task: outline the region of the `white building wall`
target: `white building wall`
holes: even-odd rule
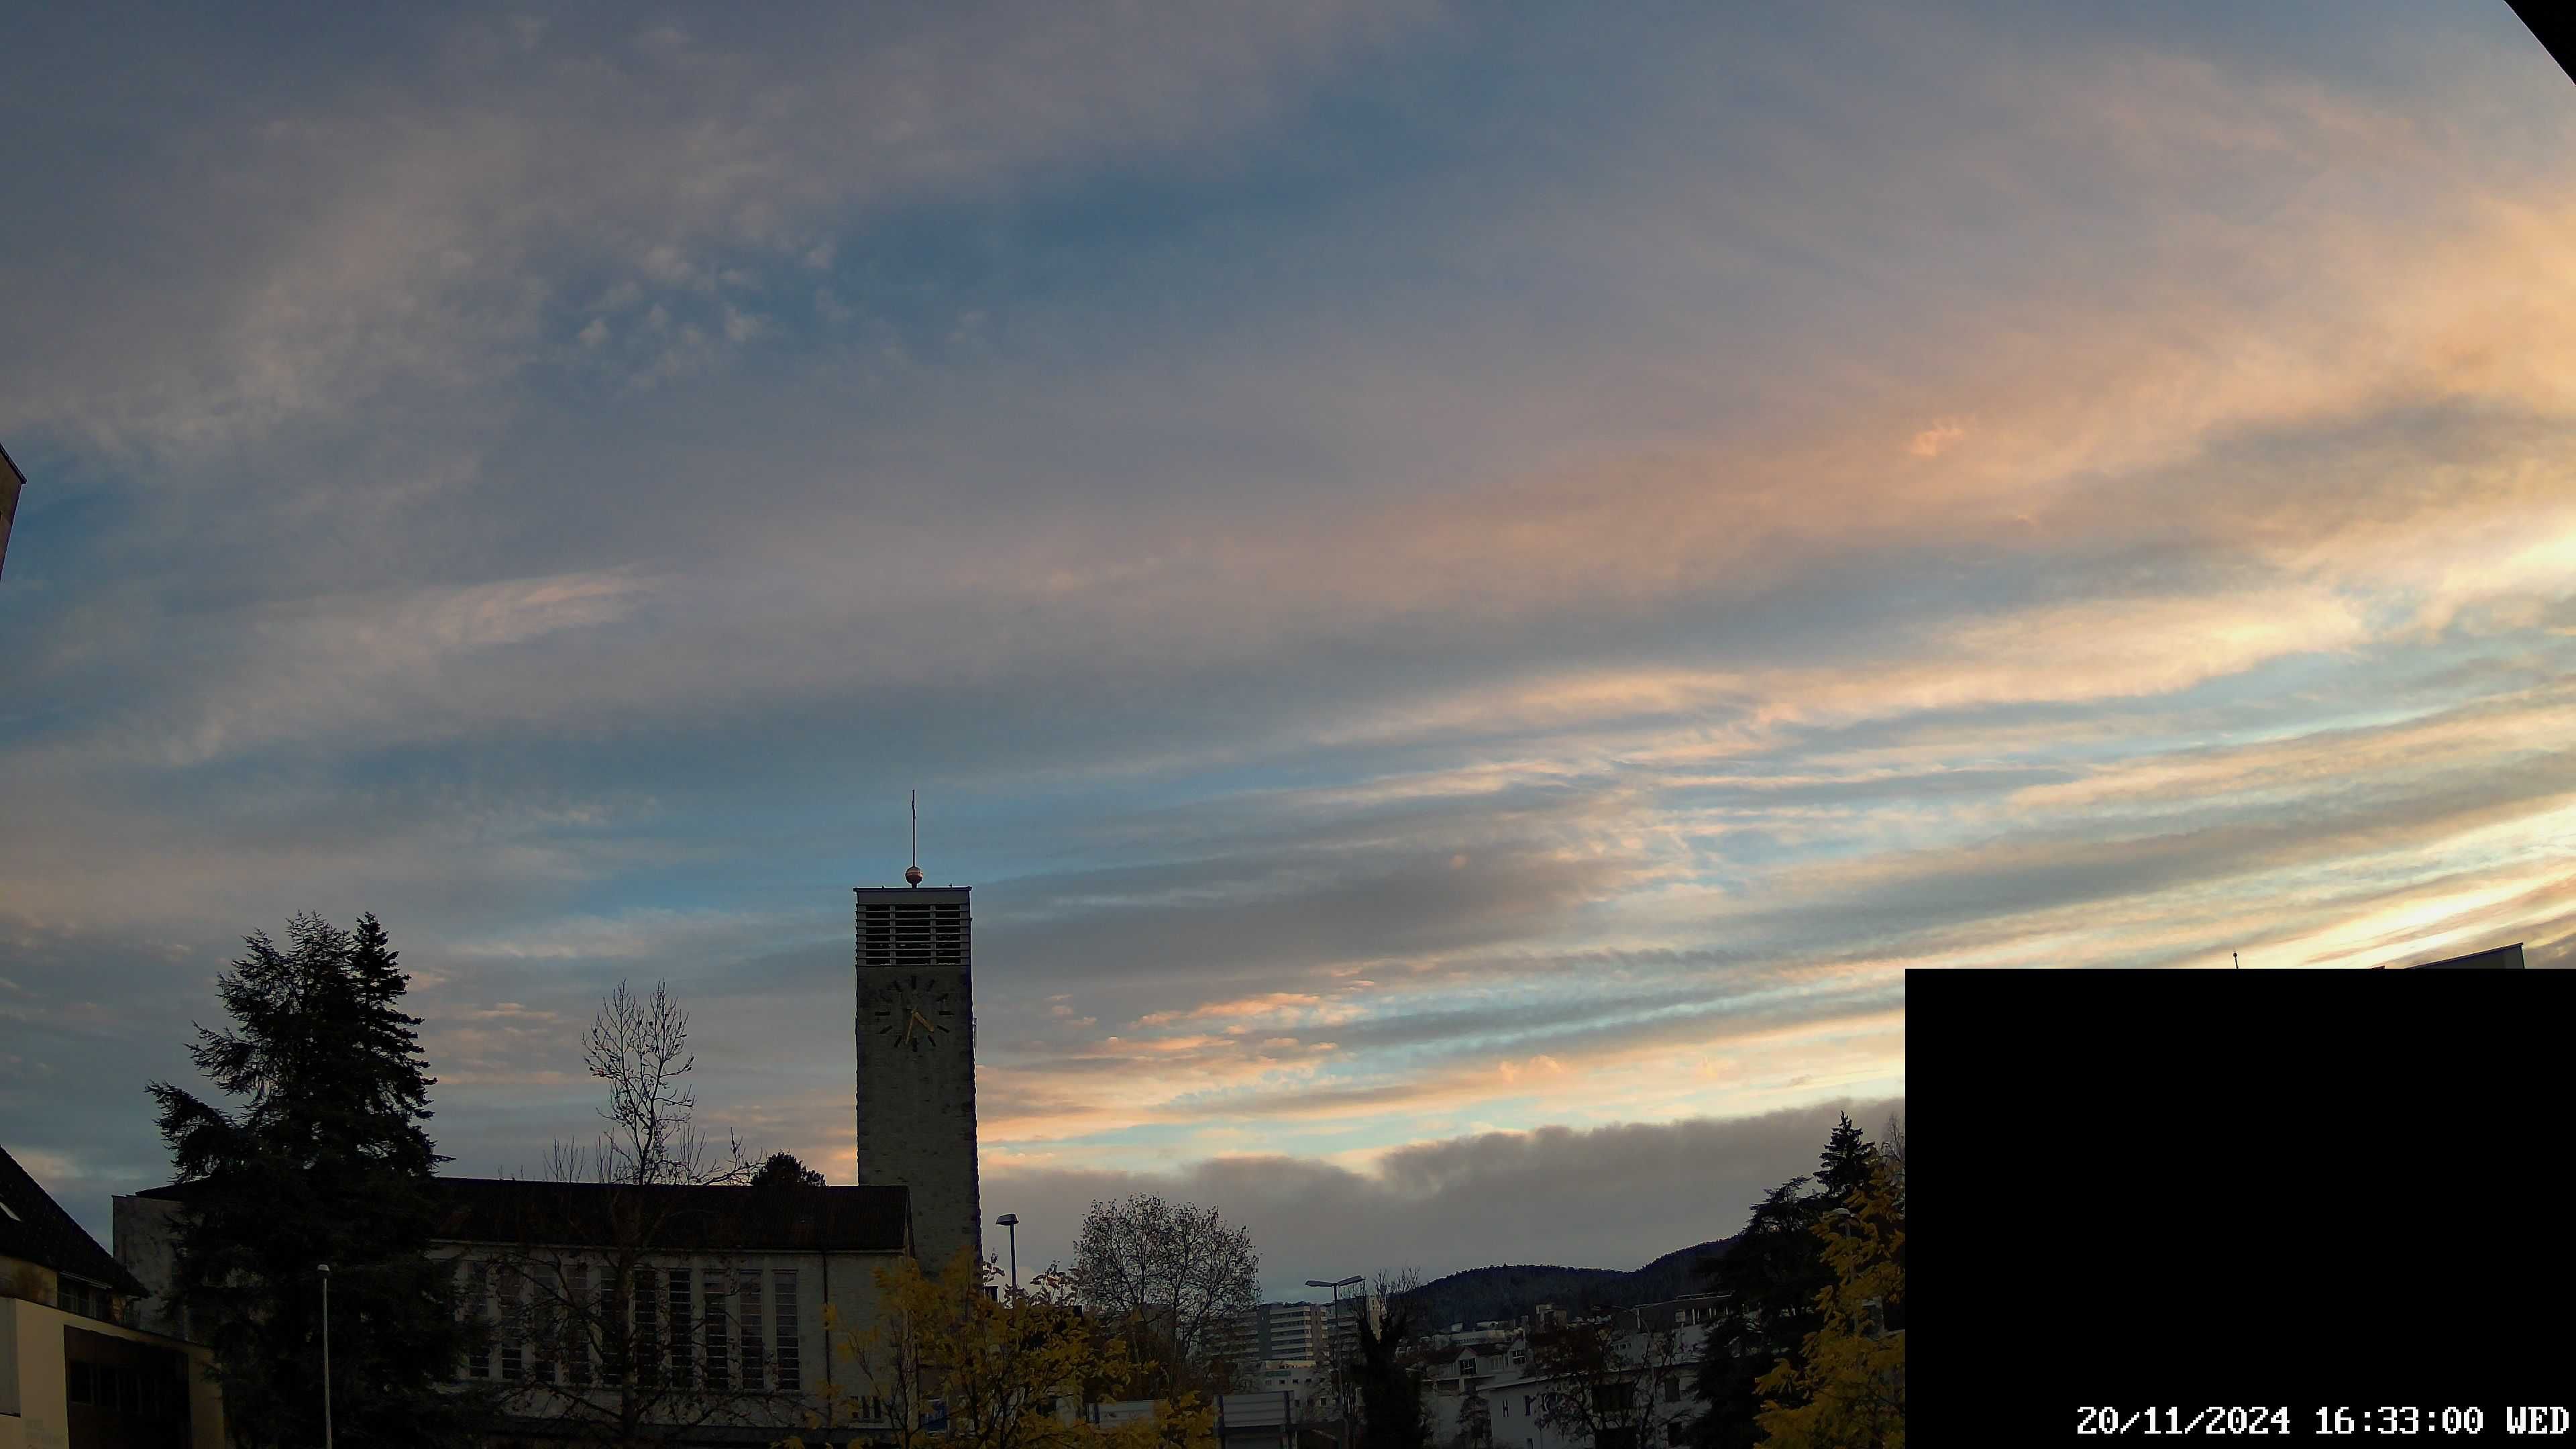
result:
[[[1468,1391],[1482,1392],[1487,1402],[1494,1449],[1592,1449],[1588,1442],[1576,1443],[1541,1422],[1540,1405],[1557,1380],[1532,1375],[1525,1336],[1517,1332],[1504,1341],[1472,1344],[1431,1360],[1425,1378],[1425,1402],[1431,1414],[1433,1444],[1446,1447],[1459,1441],[1461,1411]],[[1673,1342],[1669,1360],[1662,1364],[1640,1364],[1636,1393],[1664,1398],[1667,1378],[1673,1379],[1682,1401],[1664,1406],[1658,1417],[1677,1417],[1695,1413],[1688,1402],[1690,1376],[1702,1352],[1711,1325],[1704,1319],[1684,1318],[1672,1322]],[[1653,1328],[1638,1327],[1622,1336],[1621,1351],[1632,1359],[1643,1359],[1650,1350]],[[1671,1305],[1655,1305],[1644,1311],[1650,1315]],[[1639,1449],[1667,1449],[1661,1445],[1647,1445]]]
[[[873,1321],[878,1307],[873,1272],[894,1262],[898,1254],[739,1251],[716,1255],[653,1254],[644,1265],[662,1291],[656,1306],[669,1313],[671,1271],[686,1272],[691,1322],[707,1321],[711,1280],[732,1285],[724,1300],[727,1335],[719,1361],[728,1395],[750,1390],[743,1318],[756,1297],[759,1314],[756,1341],[765,1405],[738,1416],[760,1424],[799,1425],[807,1408],[820,1409],[839,1387],[851,1397],[867,1398],[865,1386],[846,1383],[852,1366],[837,1355],[824,1321],[828,1303],[844,1335]],[[512,1406],[518,1411],[545,1418],[563,1415],[565,1397],[577,1392],[594,1404],[614,1403],[615,1389],[599,1382],[595,1364],[584,1387],[570,1363],[541,1364],[533,1337],[497,1338],[488,1352],[457,1367],[456,1381],[498,1385],[525,1383],[532,1390]],[[517,1253],[488,1245],[450,1243],[436,1251],[458,1265],[461,1304],[499,1324],[506,1317],[497,1266]],[[564,1251],[563,1267],[587,1266],[594,1289],[606,1274],[605,1257]],[[690,1371],[704,1376],[708,1364],[701,1344]],[[743,1281],[746,1274],[756,1280],[756,1293]]]

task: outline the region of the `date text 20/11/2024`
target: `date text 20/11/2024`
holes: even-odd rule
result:
[[[2078,1434],[2192,1434],[2235,1435],[2290,1434],[2292,1411],[2286,1406],[2210,1406],[2191,1411],[2172,1406],[2123,1411],[2108,1405],[2079,1408]],[[2315,1409],[2315,1435],[2475,1435],[2484,1431],[2486,1412],[2474,1406],[2325,1406]],[[2503,1410],[2507,1434],[2564,1435],[2570,1426],[2570,1412],[2562,1406],[2514,1405]]]

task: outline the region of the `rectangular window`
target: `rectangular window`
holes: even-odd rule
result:
[[[614,1267],[604,1267],[600,1277],[599,1304],[595,1318],[598,1325],[600,1361],[599,1380],[603,1385],[614,1387],[624,1384],[632,1351],[630,1283],[619,1277]]]
[[[725,1274],[709,1270],[704,1280],[704,1371],[706,1387],[715,1390],[725,1390],[731,1387],[731,1328],[728,1321],[727,1280]]]
[[[525,1321],[522,1316],[521,1282],[517,1271],[505,1266],[498,1275],[499,1308],[496,1317],[499,1346],[500,1379],[509,1382],[521,1381],[525,1376],[524,1355]]]
[[[762,1280],[756,1269],[739,1272],[737,1279],[736,1314],[738,1323],[742,1383],[746,1389],[759,1390],[767,1387],[764,1357],[764,1301]]]
[[[784,1392],[801,1392],[801,1380],[797,1275],[793,1269],[773,1270],[771,1292],[773,1360],[777,1388]]]
[[[556,1382],[561,1320],[555,1296],[540,1283],[532,1286],[529,1320],[532,1349],[531,1375],[536,1383],[551,1385]]]
[[[641,1269],[630,1279],[629,1292],[633,1317],[630,1360],[631,1369],[638,1384],[657,1385],[660,1381],[661,1343],[658,1321],[659,1296],[656,1292],[655,1273],[649,1269]]]
[[[565,1356],[571,1383],[585,1387],[593,1381],[593,1368],[590,1326],[594,1321],[596,1306],[590,1290],[590,1270],[588,1264],[576,1264],[569,1269],[566,1282]]]
[[[468,1264],[462,1305],[469,1320],[480,1323],[487,1321],[489,1292],[489,1270],[486,1264],[478,1261]],[[470,1378],[483,1379],[491,1376],[490,1345],[488,1339],[478,1333],[468,1361],[467,1373]]]
[[[692,1296],[693,1269],[675,1266],[666,1272],[666,1322],[667,1327],[669,1383],[685,1387],[695,1383],[693,1349],[698,1339]]]

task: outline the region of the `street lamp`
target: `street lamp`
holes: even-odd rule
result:
[[[1018,1289],[1019,1285],[1016,1268],[1016,1227],[1019,1222],[1018,1215],[1014,1212],[1003,1214],[995,1220],[995,1224],[1006,1227],[1009,1231],[1011,1284],[1015,1293]]]
[[[331,1268],[326,1261],[318,1265],[321,1281],[323,1381],[323,1393],[325,1413],[325,1449],[331,1449],[333,1438],[329,1328],[329,1292]]]
[[[1337,1395],[1339,1399],[1342,1419],[1340,1449],[1349,1449],[1351,1435],[1349,1394],[1340,1351],[1333,1347],[1333,1363]],[[1356,1275],[1339,1280],[1306,1280],[1307,1287],[1324,1287],[1332,1290],[1331,1305],[1328,1309],[1328,1348],[1333,1344],[1332,1325],[1337,1315],[1339,1289],[1363,1283],[1363,1277]]]

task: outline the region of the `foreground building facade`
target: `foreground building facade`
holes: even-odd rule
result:
[[[832,1410],[834,1366],[825,1334],[827,1311],[846,1326],[876,1315],[875,1273],[910,1256],[906,1195],[901,1188],[630,1186],[447,1177],[437,1182],[441,1225],[431,1253],[453,1263],[462,1311],[493,1330],[489,1346],[451,1368],[458,1390],[482,1390],[499,1408],[488,1441],[497,1445],[549,1443],[649,1428],[657,1442],[712,1445],[766,1444]],[[175,1278],[175,1243],[191,1188],[181,1184],[114,1199],[117,1252],[138,1281],[159,1289],[141,1314],[149,1326],[174,1334],[189,1327],[166,1288]],[[865,1423],[829,1425],[868,1437]]]
[[[220,1393],[208,1374],[210,1354],[205,1348],[138,1325],[137,1305],[147,1289],[71,1219],[5,1150],[0,1150],[0,1449],[223,1449],[224,1435]]]

